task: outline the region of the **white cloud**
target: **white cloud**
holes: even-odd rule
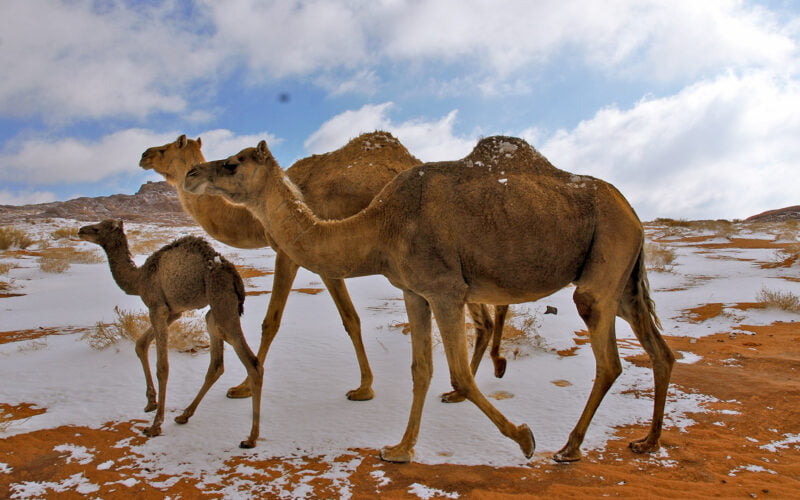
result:
[[[18,192],[12,192],[8,190],[0,190],[0,205],[21,205],[45,203],[56,200],[56,196],[53,192],[39,191],[32,191],[26,190]]]
[[[137,175],[141,173],[138,164],[142,153],[148,148],[173,141],[179,136],[179,132],[159,133],[143,129],[126,129],[103,137],[96,141],[84,141],[73,138],[54,140],[47,138],[22,139],[8,146],[0,156],[0,177],[16,183],[31,185],[59,185],[106,181],[116,176]],[[245,147],[254,146],[263,138],[272,144],[281,142],[278,138],[266,132],[252,135],[237,135],[228,130],[218,129],[198,134],[203,140],[203,152],[207,159],[217,159],[232,155]]]
[[[795,111],[800,108],[800,83],[768,72],[754,72],[740,76],[732,74],[697,83],[670,97],[644,99],[628,111],[612,107],[604,109],[572,130],[559,130],[541,143],[541,150],[554,164],[566,170],[594,175],[616,184],[644,219],[659,217],[716,218],[743,218],[764,210],[797,204],[800,182],[796,169],[800,162],[800,117]]]
[[[322,153],[339,148],[359,134],[376,130],[384,130],[390,132],[398,138],[409,151],[423,161],[437,161],[461,158],[470,152],[475,143],[475,138],[457,136],[452,132],[457,113],[455,109],[439,120],[429,121],[415,119],[395,124],[387,115],[393,106],[392,102],[374,105],[366,105],[355,111],[349,110],[339,114],[327,121],[303,143],[310,153]]]
[[[0,81],[0,113],[17,116],[40,116],[51,122],[68,121],[77,118],[98,118],[123,116],[141,118],[155,112],[179,113],[187,108],[186,85],[213,75],[219,56],[205,46],[202,39],[175,20],[173,1],[161,6],[127,8],[120,2],[98,4],[90,1],[37,3],[24,0],[6,0],[0,3],[0,31],[2,38],[0,65],[3,69],[3,77]]]

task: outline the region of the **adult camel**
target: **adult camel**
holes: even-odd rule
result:
[[[580,446],[595,411],[621,370],[615,335],[615,315],[627,320],[652,361],[655,383],[653,417],[648,435],[630,444],[635,453],[657,450],[662,427],[664,407],[674,356],[661,336],[644,267],[644,235],[641,223],[627,201],[612,185],[594,178],[560,171],[520,138],[492,137],[481,140],[471,154],[459,161],[423,164],[401,173],[381,191],[364,211],[341,221],[324,221],[317,217],[271,155],[265,141],[228,158],[199,165],[188,172],[183,186],[190,192],[218,194],[247,207],[261,221],[270,237],[297,263],[320,274],[340,278],[381,274],[403,291],[411,329],[413,400],[406,430],[399,444],[381,449],[382,459],[403,463],[412,459],[432,370],[431,312],[439,327],[454,389],[478,406],[506,436],[516,441],[527,458],[535,449],[532,431],[524,424],[516,426],[498,411],[479,390],[470,369],[465,332],[464,309],[466,303],[508,304],[538,300],[574,282],[576,286],[573,296],[578,312],[587,325],[596,362],[596,375],[587,403],[565,446],[552,457],[561,463],[580,459]]]
[[[287,169],[286,174],[302,191],[305,201],[322,219],[343,219],[365,208],[382,187],[399,173],[422,163],[388,132],[376,131],[359,135],[341,148],[329,153],[311,156],[300,160]],[[262,225],[245,207],[231,203],[221,196],[189,193],[183,189],[183,179],[191,168],[206,161],[201,151],[202,143],[200,138],[193,140],[181,134],[176,141],[147,149],[141,156],[140,168],[156,171],[176,188],[182,207],[214,239],[233,247],[247,249],[274,246]],[[346,331],[354,346],[360,370],[360,386],[346,393],[349,400],[367,400],[373,397],[372,383],[373,377],[362,341],[360,319],[353,305],[343,280],[322,275],[322,279],[336,305]],[[299,266],[276,246],[276,256],[273,289],[262,325],[262,336],[257,355],[262,366],[270,346],[278,331],[286,302]],[[470,304],[469,309],[476,328],[476,343],[472,363],[474,374],[492,337],[491,356],[497,377],[504,375],[506,360],[498,353],[507,306],[498,306],[494,323],[485,306]],[[252,395],[246,378],[242,383],[228,390],[227,397],[242,398]],[[445,402],[458,401],[463,398],[453,392],[442,395]]]

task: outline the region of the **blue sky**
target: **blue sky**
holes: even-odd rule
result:
[[[623,192],[642,218],[743,218],[764,210],[800,204],[800,6],[790,1],[678,0],[520,0],[342,1],[176,0],[168,1],[2,0],[0,12],[0,204],[22,204],[135,191],[142,182],[159,178],[137,167],[143,149],[174,140],[180,133],[202,137],[206,159],[218,159],[265,139],[284,168],[303,156],[336,149],[363,131],[389,129],[423,162],[464,157],[481,136],[501,134],[523,137],[560,168],[609,180]]]

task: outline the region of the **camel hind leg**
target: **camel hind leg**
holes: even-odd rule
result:
[[[651,361],[654,375],[654,407],[650,430],[647,436],[641,439],[630,443],[631,449],[637,453],[656,451],[659,447],[659,441],[662,429],[665,404],[672,369],[675,359],[674,355],[664,340],[659,329],[660,324],[654,311],[654,306],[649,296],[649,286],[644,265],[644,253],[642,250],[621,298],[618,315],[628,322]]]
[[[175,422],[181,424],[185,424],[195,412],[197,407],[213,384],[217,381],[224,371],[224,352],[223,337],[212,316],[210,310],[205,317],[210,339],[210,358],[208,367],[204,382],[193,401],[184,410],[179,416],[175,417]]]
[[[153,411],[157,408],[156,395],[156,391],[154,385],[149,363],[149,347],[154,337],[154,331],[151,325],[140,337],[136,339],[135,346],[135,351],[139,359],[143,369],[146,385],[146,393],[147,403],[144,409],[145,413]],[[172,314],[167,318],[168,326],[180,317],[180,314]]]
[[[505,320],[509,309],[509,305],[497,305],[495,308],[495,314],[490,355],[493,362],[495,377],[502,378],[505,374],[507,363],[506,359],[501,355],[499,350],[503,334]]]
[[[257,356],[259,365],[263,366],[271,344],[277,334],[288,297],[299,267],[283,252],[278,251],[276,255],[273,284],[273,288],[270,298],[267,312],[262,322],[261,338]],[[236,386],[229,388],[227,392],[227,398],[246,398],[251,396],[251,383],[247,378]]]

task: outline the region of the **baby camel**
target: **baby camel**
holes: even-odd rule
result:
[[[154,421],[144,432],[148,437],[159,436],[164,417],[166,386],[168,375],[167,340],[168,328],[183,312],[211,306],[205,318],[210,338],[210,363],[203,385],[192,402],[174,421],[181,424],[187,422],[208,390],[223,372],[223,340],[232,345],[247,371],[252,393],[252,423],[249,437],[240,443],[241,448],[253,448],[259,435],[261,389],[264,369],[246,343],[239,320],[242,313],[245,294],[242,280],[234,266],[220,255],[204,239],[188,236],[177,240],[154,252],[140,268],[132,261],[122,221],[105,220],[97,224],[81,227],[78,234],[81,239],[100,245],[106,253],[114,280],[125,293],[139,296],[148,308],[151,326],[136,342],[136,352],[142,364],[146,382],[147,405],[145,411],[157,410]],[[156,341],[157,356],[158,403],[148,362],[148,348],[154,337]]]
[[[464,307],[466,303],[505,304],[535,301],[574,283],[573,301],[587,326],[596,362],[595,381],[582,413],[563,448],[553,456],[556,461],[578,461],[582,441],[599,404],[622,370],[615,339],[615,316],[626,319],[652,361],[655,383],[653,417],[648,435],[630,445],[638,453],[658,450],[665,402],[674,356],[660,334],[644,266],[644,229],[632,208],[615,187],[598,179],[560,171],[523,140],[509,137],[491,137],[481,140],[470,155],[458,161],[423,164],[399,174],[358,214],[340,221],[323,221],[316,217],[278,165],[264,141],[226,159],[198,165],[188,172],[183,186],[190,192],[218,194],[247,207],[262,223],[272,239],[300,266],[336,278],[381,274],[403,291],[411,328],[413,399],[405,434],[397,445],[383,448],[381,455],[386,461],[405,462],[412,458],[432,371],[431,315],[435,317],[440,331],[454,389],[478,406],[504,435],[516,441],[527,458],[534,452],[534,438],[527,425],[514,425],[482,395],[471,373],[465,335]]]

